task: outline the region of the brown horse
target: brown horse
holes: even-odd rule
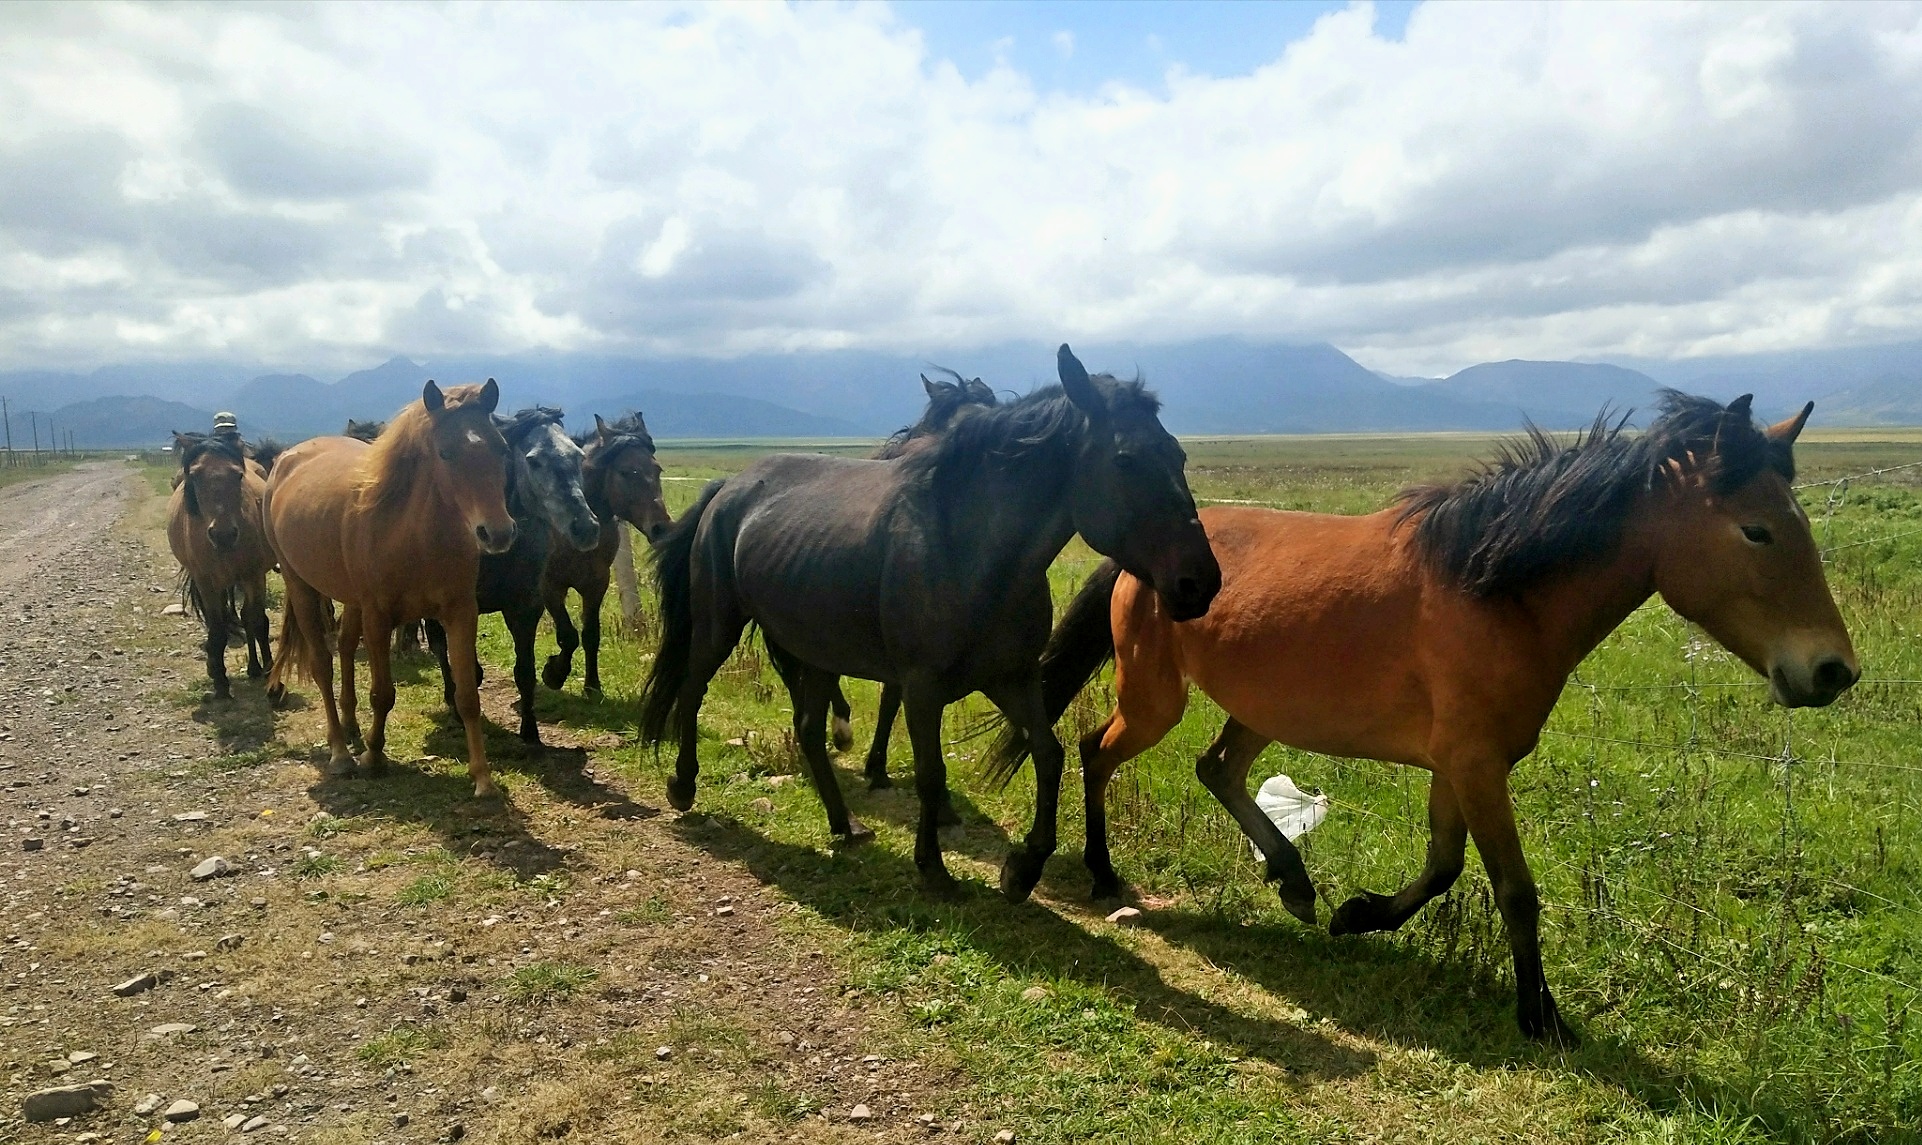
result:
[[[483,385],[453,386],[444,393],[430,380],[420,401],[401,410],[373,445],[345,437],[317,437],[286,450],[274,468],[265,495],[265,524],[286,584],[281,651],[270,684],[270,697],[285,691],[280,675],[291,668],[306,670],[322,692],[328,725],[329,774],[350,774],[354,765],[333,691],[333,668],[325,634],[331,623],[328,599],[344,604],[342,623],[367,638],[374,722],[361,765],[372,775],[385,769],[385,723],[394,701],[388,637],[396,622],[430,616],[447,630],[456,699],[468,740],[470,773],[479,797],[498,793],[486,761],[475,668],[476,586],[480,556],[511,547],[517,531],[506,502],[507,445],[492,420],[499,389],[491,378]]]
[[[1120,891],[1107,849],[1104,790],[1117,767],[1160,741],[1181,719],[1191,681],[1228,712],[1226,727],[1196,763],[1198,776],[1263,852],[1286,908],[1307,923],[1315,920],[1315,892],[1296,850],[1250,799],[1245,780],[1255,756],[1271,741],[1335,756],[1379,759],[1430,770],[1430,841],[1424,870],[1393,897],[1364,892],[1341,905],[1330,924],[1334,934],[1394,929],[1456,881],[1472,834],[1511,939],[1521,1030],[1530,1037],[1572,1043],[1541,970],[1537,894],[1518,835],[1507,778],[1513,765],[1532,751],[1570,672],[1638,606],[1655,593],[1769,680],[1774,700],[1788,706],[1824,706],[1858,679],[1851,641],[1828,589],[1807,519],[1792,493],[1792,444],[1813,406],[1764,432],[1753,426],[1747,395],[1728,405],[1666,391],[1660,416],[1642,436],[1600,423],[1566,446],[1534,430],[1480,473],[1456,484],[1415,487],[1389,509],[1357,518],[1221,506],[1201,514],[1225,582],[1206,616],[1180,624],[1138,578],[1105,565],[1075,597],[1043,656],[1048,711],[1057,714],[1109,656],[1115,657],[1115,712],[1081,743],[1088,822],[1085,858],[1100,896]],[[996,756],[1004,772],[1020,764],[1018,744]]]
[[[168,544],[182,567],[186,600],[206,625],[205,656],[216,699],[232,697],[224,659],[232,626],[246,635],[249,678],[263,677],[272,664],[266,604],[266,577],[275,560],[262,526],[262,501],[268,472],[238,437],[175,433],[180,468],[169,504]]]
[[[574,648],[583,648],[586,674],[585,693],[591,696],[602,692],[598,669],[601,612],[625,520],[651,540],[672,525],[662,494],[661,475],[653,441],[639,412],[608,425],[596,414],[594,433],[576,439],[586,450],[582,483],[588,506],[601,523],[599,545],[581,552],[566,538],[557,534],[543,573],[544,604],[554,624],[559,650],[543,665],[542,680],[549,689],[561,689],[569,675]],[[582,619],[578,633],[566,610],[567,592],[578,591],[582,602]]]
[[[398,653],[416,653],[426,649],[426,637],[422,622],[417,619],[396,624],[393,635],[393,652]],[[379,420],[360,420],[349,418],[343,431],[344,436],[368,443],[374,442],[384,430],[387,423]]]

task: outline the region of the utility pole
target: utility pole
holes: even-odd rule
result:
[[[30,411],[30,421],[33,437],[33,464],[38,467],[39,461],[39,441],[37,425],[37,411]]]
[[[10,415],[5,397],[0,395],[0,423],[4,423],[6,450],[6,467],[12,467],[14,463],[13,449],[11,440]]]

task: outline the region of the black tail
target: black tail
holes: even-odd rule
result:
[[[1045,711],[1051,723],[1058,721],[1087,682],[1115,655],[1109,605],[1121,570],[1113,560],[1106,560],[1096,569],[1070,602],[1050,638],[1040,661]],[[1004,725],[988,755],[984,773],[991,783],[1004,786],[1019,770],[1031,752],[1028,737],[1012,725]]]
[[[191,576],[183,569],[181,573],[178,587],[181,601],[190,611],[193,616],[204,624],[209,622],[208,602],[204,600]],[[230,631],[243,631],[238,608],[239,594],[237,588],[230,587],[219,601],[213,602],[224,615]]]
[[[696,533],[709,502],[721,489],[724,481],[716,480],[707,485],[695,503],[653,543],[652,554],[655,578],[660,590],[661,642],[642,693],[641,735],[646,744],[662,743],[675,712],[678,696],[688,673],[694,622],[691,597],[691,561]]]

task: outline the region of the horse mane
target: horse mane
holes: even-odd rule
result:
[[[1086,424],[1086,417],[1058,384],[1044,387],[1005,404],[981,407],[977,413],[957,420],[928,447],[909,454],[900,460],[932,483],[945,510],[972,475],[984,462],[997,461],[1016,471],[1059,457]],[[1107,373],[1089,379],[1102,393],[1112,414],[1138,413],[1153,417],[1160,409],[1160,401],[1141,379],[1121,380]]]
[[[386,423],[378,420],[363,421],[349,418],[343,432],[343,436],[354,438],[371,444],[385,428]]]
[[[518,448],[534,430],[544,426],[562,424],[565,412],[555,407],[535,406],[523,409],[507,416],[496,415],[494,421],[504,438]]]
[[[930,366],[934,371],[952,377],[952,382],[935,383],[953,396],[943,401],[932,396],[920,419],[892,433],[872,455],[873,459],[888,460],[901,457],[911,443],[947,429],[969,408],[993,407],[999,404],[995,392],[977,379],[969,380],[956,371],[942,366]]]
[[[226,458],[244,467],[249,447],[236,436],[228,435],[214,435],[196,432],[178,434],[190,444],[180,451],[179,464],[180,470],[184,473],[201,457],[210,453]]]
[[[436,449],[431,437],[433,423],[423,404],[416,401],[395,414],[369,447],[362,461],[356,487],[361,506],[374,511],[385,511],[402,506],[414,492],[423,467]]]
[[[598,451],[606,457],[633,446],[640,446],[653,453],[656,444],[646,428],[641,413],[629,412],[617,420],[604,423],[610,435],[606,445]],[[592,453],[600,440],[597,432],[591,428],[574,435],[575,442]]]
[[[285,449],[282,444],[271,438],[264,438],[249,447],[249,456],[266,472],[270,473],[275,462]]]
[[[1560,440],[1529,422],[1522,437],[1502,442],[1495,457],[1460,482],[1416,485],[1399,493],[1397,527],[1412,523],[1416,544],[1430,565],[1458,588],[1480,597],[1513,595],[1568,565],[1606,555],[1613,549],[1637,500],[1671,463],[1705,479],[1717,494],[1728,494],[1769,468],[1792,481],[1795,467],[1790,446],[1770,440],[1744,411],[1734,411],[1711,399],[1664,388],[1659,396],[1659,415],[1643,434],[1626,432],[1627,416],[1612,419],[1607,409],[1571,440]]]

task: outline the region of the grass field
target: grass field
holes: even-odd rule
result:
[[[1889,1141],[1922,1139],[1922,679],[1922,466],[1802,490],[1866,679],[1831,709],[1790,713],[1769,705],[1759,680],[1654,600],[1586,660],[1514,783],[1527,850],[1542,891],[1547,976],[1585,1045],[1565,1055],[1531,1046],[1514,1029],[1506,940],[1478,865],[1398,934],[1336,939],[1300,926],[1279,907],[1237,829],[1192,778],[1192,761],[1220,727],[1220,713],[1196,696],[1181,727],[1118,777],[1111,803],[1116,864],[1148,909],[1141,930],[1107,927],[1086,900],[1077,797],[1064,799],[1063,843],[1034,902],[1011,908],[992,889],[1001,854],[1030,821],[1032,782],[992,792],[972,774],[979,701],[950,711],[951,772],[966,827],[948,839],[952,869],[971,886],[958,903],[934,903],[918,894],[911,858],[912,796],[861,792],[858,773],[877,689],[851,683],[859,746],[839,763],[855,809],[880,833],[875,846],[833,853],[817,801],[801,781],[770,785],[768,777],[799,772],[783,690],[756,646],[745,646],[717,680],[704,711],[701,810],[711,818],[710,850],[753,867],[795,902],[795,939],[831,947],[846,975],[897,1015],[899,1053],[957,1064],[973,1106],[1022,1111],[1026,1141],[1519,1140],[1672,1141]],[[1457,474],[1489,445],[1485,437],[1200,439],[1187,443],[1196,496],[1340,513],[1376,509],[1409,480]],[[1425,839],[1423,774],[1271,748],[1255,778],[1283,772],[1332,796],[1332,815],[1301,847],[1329,910],[1359,888],[1391,892],[1419,870]],[[605,703],[543,692],[542,719],[622,733],[627,746],[608,751],[643,800],[656,802],[672,763],[632,744],[634,704],[652,633],[604,647]],[[1922,434],[1820,434],[1797,450],[1805,483],[1922,460]],[[760,451],[712,444],[663,447],[670,507],[679,513],[707,478],[739,469]],[[1094,558],[1077,540],[1056,566],[1058,600],[1071,592]],[[397,756],[437,735],[442,756],[459,754],[424,719],[398,720]],[[495,617],[482,627],[490,676],[504,678],[512,648]],[[433,710],[439,683],[414,672],[396,714]],[[1103,684],[1070,712],[1064,740],[1106,712]],[[506,785],[532,784],[495,728]],[[895,736],[894,772],[909,774],[905,733]]]

